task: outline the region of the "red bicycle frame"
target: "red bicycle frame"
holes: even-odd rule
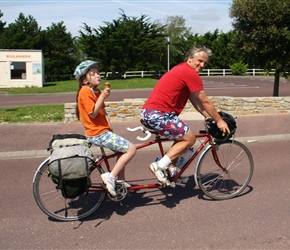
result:
[[[184,166],[173,179],[170,174],[168,170],[168,175],[170,182],[176,182],[182,175],[184,171],[188,168],[191,163],[204,148],[208,144],[215,148],[215,144],[209,133],[206,131],[201,131],[194,136],[197,138],[206,138],[201,144],[195,151],[194,153]],[[138,127],[134,129],[127,129],[133,131],[140,129],[145,133],[150,134],[149,137],[153,134],[155,134],[155,139],[151,141],[140,144],[136,146],[137,151],[138,150],[158,143],[159,150],[161,154],[161,157],[163,157],[165,153],[163,145],[163,142],[173,141],[173,140],[162,137],[155,131],[151,130],[148,130],[143,127]],[[101,157],[96,162],[96,168],[104,162],[108,171],[110,171],[110,165],[108,160],[112,158],[120,156],[122,154],[121,152],[115,153],[108,155],[106,155],[104,148],[100,146],[101,152]],[[144,189],[145,188],[158,188],[162,186],[161,184],[157,183],[149,183],[151,184],[136,185],[132,185],[132,187],[127,188],[128,191]],[[212,150],[213,157],[218,165],[221,169],[225,170],[220,163],[217,155],[216,150]],[[93,185],[91,189],[95,190],[104,191],[104,190],[97,187]],[[148,138],[140,138],[139,136],[139,140],[145,140]]]

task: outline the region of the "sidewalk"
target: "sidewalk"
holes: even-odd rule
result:
[[[0,160],[15,158],[26,158],[43,157],[50,156],[46,149],[53,134],[58,134],[73,133],[84,134],[84,130],[81,123],[66,124],[64,123],[31,123],[29,124],[0,124],[0,132],[1,136],[0,149]],[[241,116],[237,117],[237,126],[236,139],[243,142],[260,142],[278,140],[290,140],[290,114],[280,114],[278,115],[257,115]],[[141,144],[135,137],[143,135],[140,131],[134,133],[127,131],[127,127],[133,128],[141,125],[138,121],[134,122],[113,122],[113,126],[114,132],[126,138],[135,144]],[[199,115],[187,114],[183,119],[187,121],[194,133],[198,133],[199,130],[204,128],[203,121]],[[93,150],[97,150],[97,146]]]

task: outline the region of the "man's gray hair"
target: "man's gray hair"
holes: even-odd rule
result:
[[[197,53],[201,52],[205,52],[209,58],[210,57],[212,56],[212,51],[208,48],[204,47],[206,46],[195,45],[191,47],[187,53],[184,60],[187,61],[189,57],[195,57]]]

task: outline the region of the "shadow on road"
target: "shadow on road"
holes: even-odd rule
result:
[[[171,209],[175,207],[183,200],[189,199],[199,195],[200,190],[195,188],[193,177],[191,175],[189,180],[185,187],[178,186],[174,188],[152,189],[143,189],[129,194],[121,201],[117,202],[111,201],[108,197],[104,202],[100,208],[93,214],[87,218],[82,221],[87,221],[95,220],[97,219],[102,221],[95,225],[95,228],[104,222],[104,221],[109,220],[113,213],[115,213],[121,216],[125,216],[127,214],[131,211],[138,207],[152,206],[161,204],[166,207]]]
[[[111,200],[107,197],[106,198],[101,206],[97,211],[87,218],[81,220],[79,225],[73,229],[79,228],[83,222],[88,221],[98,220],[99,222],[94,226],[97,227],[104,222],[109,220],[114,213],[121,216],[125,216],[136,208],[149,206],[160,205],[160,204],[170,209],[175,208],[182,201],[191,198],[196,197],[205,201],[219,201],[217,200],[213,200],[204,195],[204,194],[196,187],[193,176],[189,176],[189,180],[185,187],[178,186],[174,188],[167,187],[167,188],[142,189],[137,191],[129,192],[125,198],[121,201],[115,202]],[[235,198],[241,197],[253,191],[253,186],[248,186],[244,192]],[[50,221],[58,221],[51,218],[49,218]]]

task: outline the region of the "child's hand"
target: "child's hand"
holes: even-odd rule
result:
[[[105,88],[102,92],[101,94],[104,99],[108,97],[109,97],[110,93],[110,89],[109,88]]]

